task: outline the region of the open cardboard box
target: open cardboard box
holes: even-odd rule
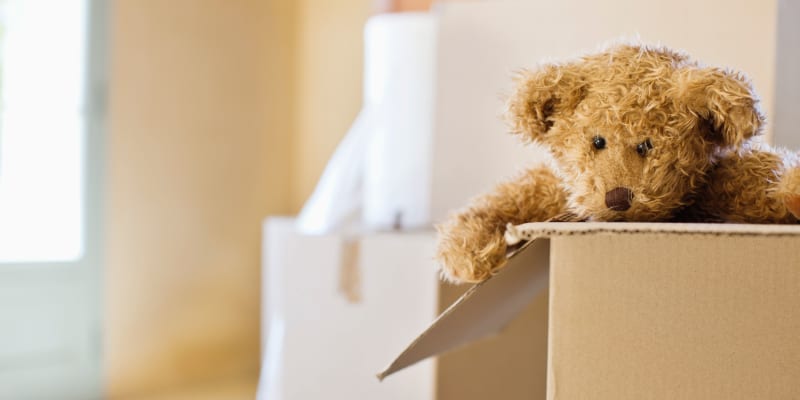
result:
[[[800,226],[715,224],[633,223],[534,223],[521,226],[520,230],[535,238],[510,257],[507,267],[490,279],[472,288],[449,308],[378,377],[382,378],[419,361],[501,331],[541,291],[549,285],[549,317],[547,399],[709,399],[800,398]]]

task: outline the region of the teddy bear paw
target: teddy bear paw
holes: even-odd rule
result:
[[[800,220],[800,194],[794,194],[790,195],[787,195],[784,200],[784,203],[790,213],[796,218]]]
[[[474,238],[445,236],[440,242],[437,255],[441,268],[441,276],[444,280],[455,283],[476,283],[487,279],[498,269],[502,267],[505,261],[505,243],[503,237],[485,237],[478,240]]]
[[[781,178],[778,188],[778,193],[780,193],[787,211],[791,213],[796,219],[800,220],[800,166],[787,170]]]

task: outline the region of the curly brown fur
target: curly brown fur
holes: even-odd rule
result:
[[[738,151],[732,151],[717,162],[709,174],[709,184],[698,195],[695,206],[706,214],[713,215],[724,221],[748,223],[797,223],[797,219],[788,206],[787,201],[791,197],[800,194],[800,173],[797,156],[783,150],[774,150],[764,146],[746,146]]]
[[[438,258],[446,268],[442,270],[444,278],[456,282],[476,282],[488,278],[494,270],[502,266],[505,261],[506,245],[503,239],[503,233],[507,223],[517,224],[532,221],[543,221],[564,213],[566,209],[566,193],[560,186],[560,181],[549,168],[543,166],[526,171],[518,179],[498,185],[493,192],[474,199],[470,207],[454,216],[438,227],[440,233]]]
[[[796,155],[753,144],[753,138],[760,135],[764,119],[750,83],[740,72],[702,66],[684,54],[664,48],[635,45],[621,45],[563,64],[550,64],[519,74],[516,92],[510,97],[507,115],[512,131],[526,140],[546,145],[555,160],[550,170],[539,168],[475,200],[472,207],[454,216],[440,227],[439,257],[447,277],[460,281],[481,281],[505,263],[504,226],[508,223],[543,221],[561,212],[571,212],[581,219],[601,221],[667,221],[694,215],[739,222],[794,223],[800,213],[800,173]],[[617,199],[621,189],[628,201],[622,206]]]

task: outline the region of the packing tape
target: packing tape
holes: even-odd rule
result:
[[[349,303],[360,303],[362,299],[362,282],[360,260],[360,241],[358,237],[351,237],[345,236],[342,243],[340,264],[339,281],[339,290]]]

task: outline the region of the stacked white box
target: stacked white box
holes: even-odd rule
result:
[[[263,277],[262,340],[265,345],[259,399],[278,400],[307,399],[432,399],[435,395],[435,374],[433,361],[424,362],[418,369],[381,384],[374,375],[379,368],[419,330],[426,326],[438,313],[438,281],[432,258],[434,241],[432,233],[372,235],[353,241],[340,234],[315,236],[298,234],[294,229],[294,219],[267,219],[264,225],[264,260]],[[355,250],[355,257],[348,257],[347,250]]]

